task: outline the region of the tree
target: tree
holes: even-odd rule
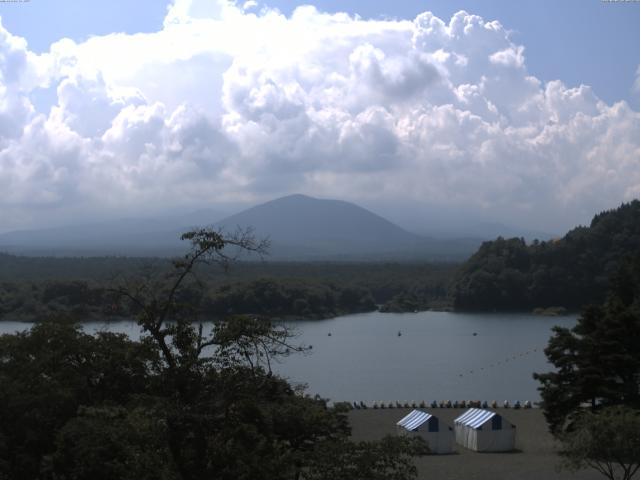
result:
[[[130,282],[113,289],[113,292],[130,300],[138,312],[137,320],[144,332],[150,335],[156,343],[166,364],[167,372],[173,375],[196,366],[203,350],[216,342],[213,338],[205,338],[201,322],[196,330],[193,323],[197,318],[197,305],[179,301],[182,293],[190,287],[189,280],[197,282],[194,278],[195,268],[200,264],[218,263],[224,268],[242,252],[252,252],[264,256],[269,246],[268,240],[257,240],[250,229],[239,229],[233,234],[225,236],[223,232],[210,228],[203,228],[185,233],[181,236],[181,240],[189,241],[191,248],[187,254],[173,262],[173,269],[158,279],[149,279],[145,281]],[[170,319],[176,323],[170,324]]]
[[[574,429],[561,436],[563,448],[560,453],[566,460],[565,466],[573,470],[578,470],[587,467],[593,468],[611,480],[631,480],[640,468],[640,411],[626,407],[606,407],[596,414],[589,412],[584,412],[577,421]]]
[[[198,321],[199,305],[197,266],[203,262],[218,262],[225,266],[232,257],[229,246],[261,253],[266,245],[247,232],[226,238],[220,232],[204,229],[182,235],[193,246],[189,253],[175,262],[172,272],[122,284],[112,290],[135,305],[143,334],[139,343],[115,334],[88,335],[77,325],[59,320],[43,323],[24,333],[0,337],[0,478],[43,479],[157,478],[171,480],[214,478],[224,480],[282,480],[323,479],[323,471],[352,472],[355,465],[370,478],[412,479],[416,473],[409,457],[425,453],[426,447],[398,439],[356,444],[350,441],[346,410],[339,406],[329,407],[324,399],[307,395],[272,372],[274,358],[307,349],[291,344],[291,333],[284,327],[256,317],[234,316],[220,322],[208,333]]]
[[[403,480],[417,476],[417,470],[411,461],[411,457],[424,455],[428,453],[427,445],[422,438],[416,437],[411,438],[386,436],[379,442],[351,442],[344,439],[338,442],[326,442],[317,446],[317,454],[301,477],[305,480]]]
[[[44,471],[63,473],[67,478],[80,479],[105,480],[117,479],[122,480],[178,480],[175,470],[167,460],[170,456],[166,442],[166,426],[153,407],[148,405],[135,408],[126,408],[119,406],[81,407],[77,416],[68,421],[58,433],[56,441],[56,449]]]
[[[81,406],[125,403],[130,397],[147,395],[154,387],[152,380],[157,374],[158,357],[155,349],[147,343],[132,342],[123,335],[104,333],[94,336],[83,333],[79,326],[56,320],[35,325],[30,331],[0,337],[0,477],[28,479],[38,477],[43,461],[54,451],[57,433],[75,416]]]
[[[348,439],[349,429],[344,409],[328,407],[326,401],[318,397],[312,398],[272,373],[271,364],[276,357],[306,351],[305,347],[293,345],[287,328],[256,317],[234,316],[218,323],[208,335],[198,320],[197,295],[193,295],[193,286],[197,284],[196,268],[200,263],[217,262],[226,267],[232,256],[227,254],[229,247],[264,254],[268,243],[255,239],[250,231],[240,231],[229,237],[211,229],[202,229],[182,235],[191,243],[191,251],[181,259],[174,262],[174,268],[161,281],[124,285],[113,290],[128,299],[139,310],[138,322],[156,347],[162,360],[154,402],[156,414],[162,421],[173,474],[182,480],[208,478],[230,479],[298,479],[323,462],[319,446],[352,445]],[[401,443],[380,457],[387,460],[369,466],[367,471],[384,472],[402,480],[415,477],[415,470],[406,465],[411,454],[422,454],[426,449],[413,448],[405,452]],[[64,434],[79,439],[97,429],[94,421],[77,421]],[[381,448],[396,445],[389,440],[384,446],[373,443],[358,446],[359,455],[379,456]],[[131,422],[122,422],[125,432],[112,433],[98,422],[99,431],[106,432],[108,438],[135,439],[126,430]],[[81,460],[72,456],[66,465],[82,465]],[[185,288],[191,290],[188,302],[181,302]],[[343,457],[350,464],[356,456]]]
[[[614,278],[607,301],[601,306],[590,306],[585,309],[576,326],[571,329],[556,327],[545,352],[549,360],[555,367],[557,371],[533,375],[541,383],[540,390],[547,420],[553,433],[560,433],[572,423],[582,411],[582,406],[588,404],[593,412],[605,406],[624,405],[640,409],[640,255],[624,263]]]
[[[521,239],[499,239],[483,243],[476,253],[460,267],[450,290],[455,309],[478,310],[518,310],[562,306],[569,309],[580,309],[588,302],[603,303],[606,298],[608,279],[624,261],[625,257],[640,250],[640,200],[634,200],[615,209],[595,215],[590,225],[575,228],[559,239],[528,244]]]

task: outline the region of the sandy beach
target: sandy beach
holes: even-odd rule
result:
[[[430,455],[416,460],[420,479],[483,480],[511,480],[515,479],[530,480],[595,480],[603,478],[598,472],[589,470],[574,473],[566,470],[558,470],[561,460],[555,452],[555,443],[548,431],[542,411],[538,409],[519,410],[509,409],[497,409],[499,413],[516,426],[516,451],[508,453],[475,453],[456,444],[456,453],[448,455]],[[352,427],[352,436],[354,440],[374,440],[395,432],[395,423],[412,409],[369,409],[363,410],[354,410],[349,414]],[[453,426],[453,420],[467,409],[438,409],[425,409],[439,418],[441,423]]]

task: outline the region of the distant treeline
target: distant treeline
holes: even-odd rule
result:
[[[447,307],[447,287],[457,266],[450,264],[355,263],[298,263],[243,262],[232,265],[226,274],[215,266],[202,268],[198,273],[199,282],[193,282],[180,293],[180,300],[193,305],[200,315],[210,318],[224,317],[230,314],[257,314],[277,318],[326,318],[344,314],[372,311],[380,307],[385,311],[412,311]],[[39,320],[60,316],[71,316],[77,320],[117,317],[130,317],[136,315],[136,306],[112,291],[126,279],[159,276],[166,272],[170,263],[165,259],[89,258],[35,258],[0,255],[0,320]]]
[[[620,263],[640,251],[640,201],[635,200],[613,210],[602,212],[594,217],[589,227],[579,227],[572,230],[561,239],[544,242],[535,241],[528,246],[523,239],[498,239],[484,244],[460,269],[451,287],[452,304],[456,310],[527,310],[557,306],[576,311],[587,304],[601,303],[604,299],[609,286],[610,277],[616,272]]]
[[[640,252],[640,200],[595,215],[589,227],[577,227],[558,240],[527,243],[522,239],[503,239],[487,242],[463,265],[439,263],[259,262],[237,262],[224,272],[216,264],[198,269],[197,281],[180,293],[184,302],[189,303],[202,315],[212,318],[235,314],[253,314],[281,318],[326,318],[344,314],[370,311],[401,312],[435,309],[448,309],[476,311],[528,311],[538,308],[560,307],[579,311],[585,304],[602,303],[609,286],[609,280],[624,259]],[[59,315],[71,315],[78,320],[109,317],[130,317],[136,314],[136,307],[114,293],[112,289],[127,279],[160,277],[172,268],[169,259],[110,257],[80,258],[35,258],[0,254],[0,319],[37,320]]]

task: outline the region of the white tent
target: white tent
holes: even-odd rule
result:
[[[408,435],[417,435],[423,438],[428,444],[431,453],[441,454],[453,452],[454,437],[453,430],[449,427],[445,425],[440,425],[438,418],[426,412],[418,410],[413,411],[396,423],[399,434]]]
[[[472,408],[454,420],[455,437],[457,443],[469,449],[481,452],[495,452],[510,451],[515,448],[516,427],[507,421],[500,415],[495,412],[487,410]]]

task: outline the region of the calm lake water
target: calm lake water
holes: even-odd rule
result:
[[[531,373],[551,370],[543,352],[554,325],[569,326],[575,325],[576,317],[549,318],[524,314],[470,314],[439,312],[396,314],[373,312],[339,317],[327,320],[288,322],[297,329],[296,342],[313,346],[311,353],[292,355],[274,366],[279,373],[294,382],[308,384],[308,391],[336,401],[416,401],[477,399],[482,400],[538,400],[537,384]],[[91,322],[84,325],[87,331],[105,330],[123,332],[136,339],[139,335],[139,327],[133,322],[101,323]],[[29,328],[29,324],[14,322],[0,322],[0,333],[11,333]]]

